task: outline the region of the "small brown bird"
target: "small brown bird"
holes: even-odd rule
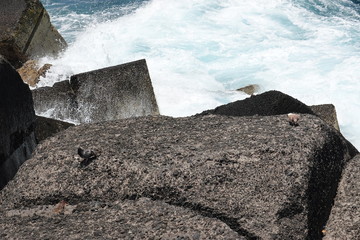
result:
[[[53,210],[54,213],[59,214],[63,214],[65,211],[65,207],[67,204],[68,203],[64,200],[61,201],[57,204],[55,206]]]
[[[298,122],[300,118],[300,115],[298,114],[293,113],[289,113],[288,116],[288,120],[291,126],[297,126],[299,125]]]

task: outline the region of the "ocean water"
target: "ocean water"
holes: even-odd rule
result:
[[[40,86],[51,85],[55,82],[66,79],[73,74],[146,58],[161,114],[173,116],[188,116],[233,101],[248,97],[234,90],[249,84],[257,84],[261,86],[260,92],[274,89],[288,94],[309,105],[331,103],[336,106],[341,132],[360,150],[360,34],[360,6],[357,1],[345,0],[152,0],[145,1],[135,0],[42,0],[50,15],[52,22],[69,43],[69,48],[56,59],[42,58],[42,63],[52,63],[53,67],[45,79],[41,79]]]

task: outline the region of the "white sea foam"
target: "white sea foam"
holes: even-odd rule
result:
[[[332,103],[336,106],[341,130],[346,137],[360,149],[360,128],[357,120],[360,115],[360,46],[359,13],[355,11],[351,2],[346,0],[324,0],[315,2],[311,0],[294,1],[288,0],[189,0],[154,0],[130,13],[110,21],[103,19],[88,20],[86,15],[61,23],[60,31],[75,36],[69,48],[57,59],[43,58],[43,62],[49,62],[54,65],[46,79],[41,79],[42,85],[50,85],[73,74],[144,58],[147,60],[161,114],[175,116],[187,116],[232,101],[247,97],[233,90],[249,84],[259,84],[263,91],[274,89],[282,91],[308,104]],[[89,21],[86,28],[73,29],[73,25],[65,25],[71,21]],[[92,18],[106,18],[106,15],[98,14]],[[326,14],[332,9],[335,14]]]

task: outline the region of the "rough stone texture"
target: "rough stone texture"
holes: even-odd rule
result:
[[[22,163],[31,156],[31,154],[35,147],[35,142],[34,127],[35,117],[31,92],[28,86],[24,84],[16,70],[5,60],[0,55],[0,190],[14,176],[17,170]]]
[[[258,115],[265,116],[282,114],[291,113],[304,113],[313,114],[318,116],[331,126],[340,131],[335,108],[334,104],[324,104],[320,105],[308,106],[296,99],[290,96],[278,91],[270,91],[254,96],[254,95],[249,98],[224,105],[218,107],[212,110],[208,110],[203,112],[197,115],[216,114],[230,116],[249,116]]]
[[[245,93],[249,95],[252,95],[260,90],[260,86],[256,84],[253,84],[237,89],[237,91],[240,91]]]
[[[334,206],[332,209],[330,217],[326,227],[326,235],[324,239],[328,240],[333,239],[359,239],[360,235],[360,155],[358,155],[350,161],[347,165],[344,171],[341,181],[339,185],[338,192],[336,197]]]
[[[55,55],[65,48],[67,44],[63,38],[51,24],[49,16],[39,0],[2,0],[0,10],[0,53],[12,63],[14,67],[19,68],[29,57],[33,59],[47,55]]]
[[[312,110],[308,106],[296,99],[290,96],[278,91],[269,91],[258,95],[254,95],[248,98],[220,106],[212,110],[208,110],[201,113],[199,115],[215,114],[219,115],[236,116],[250,116],[257,115],[266,116],[283,114],[292,113],[303,113],[314,114]]]
[[[0,229],[2,230],[0,234],[1,239],[7,239],[13,236],[22,239],[26,239],[30,236],[34,239],[137,239],[141,240],[148,239],[201,239],[205,240],[210,239],[221,239],[225,240],[232,239],[247,239],[240,237],[224,223],[216,219],[202,216],[196,214],[190,210],[175,206],[170,205],[164,202],[157,201],[153,201],[147,198],[141,198],[137,200],[114,201],[110,203],[95,201],[90,201],[86,203],[76,203],[73,205],[65,205],[63,214],[57,214],[54,205],[48,205],[30,209],[25,209],[18,211],[8,211],[7,216],[15,222],[22,222],[23,226],[9,222],[0,222]],[[31,225],[27,224],[31,221]]]
[[[118,224],[121,230],[125,226],[142,226],[146,228],[131,233],[134,239],[144,239],[144,230],[150,236],[156,236],[158,230],[150,224],[166,219],[159,227],[161,234],[173,234],[175,228],[182,233],[191,226],[202,235],[209,231],[205,222],[210,220],[214,226],[209,234],[214,234],[215,229],[222,229],[225,239],[232,239],[230,229],[241,239],[319,239],[329,215],[343,167],[347,161],[357,154],[356,149],[349,147],[339,132],[326,124],[316,116],[303,114],[301,124],[296,127],[288,125],[287,115],[243,117],[218,116],[214,115],[180,118],[153,116],[79,125],[63,131],[39,144],[34,157],[26,162],[13,180],[0,193],[0,232],[11,229],[11,235],[3,236],[9,238],[25,230],[39,237],[50,228],[54,238],[72,235],[74,231],[82,236],[96,234],[100,238],[117,238],[109,232],[100,230],[112,229],[116,217],[126,213]],[[103,203],[97,212],[74,212],[74,216],[49,221],[28,217],[8,217],[14,211],[25,211],[55,204],[63,199],[71,205],[90,205],[95,201]],[[76,154],[79,146],[102,153],[86,167],[80,167],[81,158]],[[136,205],[140,208],[131,213],[126,210],[116,210],[117,200],[120,205]],[[181,223],[188,215],[193,216],[188,224]],[[137,204],[144,198],[148,198],[147,205]],[[74,224],[84,223],[84,228],[73,228]],[[189,230],[193,235],[195,230]]]
[[[64,130],[72,126],[74,126],[74,124],[57,120],[39,116],[36,116],[36,123],[35,132],[36,140],[39,142],[45,140],[45,139],[54,135],[59,132]]]
[[[52,65],[50,64],[46,64],[41,67],[38,65],[38,61],[36,60],[28,60],[22,67],[17,70],[21,77],[23,81],[32,87],[35,87],[36,85],[39,81],[40,77],[44,77],[46,76],[46,72],[49,70]]]
[[[43,87],[32,90],[32,94],[34,102],[35,111],[37,115],[43,115],[50,116],[53,118],[61,119],[65,121],[70,121],[76,117],[78,105],[76,100],[76,96],[69,81],[65,80],[60,82],[55,83],[52,87]]]
[[[340,129],[337,118],[336,110],[334,105],[332,104],[323,104],[319,105],[316,105],[310,106],[311,110],[326,122],[331,126],[332,126],[339,131],[340,131]]]
[[[33,90],[33,94],[35,110],[38,115],[43,115],[47,111],[46,115],[56,119],[69,120],[80,123],[89,122],[95,122],[120,119],[139,116],[154,115],[158,115],[159,111],[145,60],[141,60],[133,62],[71,76],[70,82],[66,81],[56,84],[52,87],[40,88]]]

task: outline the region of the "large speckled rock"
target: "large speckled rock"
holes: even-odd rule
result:
[[[74,124],[54,119],[46,118],[47,117],[36,116],[36,123],[35,132],[36,140],[39,142],[45,140],[45,139],[54,135],[59,132],[64,130],[72,126],[74,126]]]
[[[65,81],[57,83],[52,87],[46,87],[33,90],[34,107],[37,114],[49,116],[53,118],[80,123],[89,122],[95,122],[113,120],[139,116],[154,115],[158,115],[159,111],[152,85],[146,62],[145,60],[139,60],[137,61],[75,75],[71,77],[70,81]]]
[[[45,232],[51,230],[53,238],[64,238],[80,236],[99,238],[117,238],[120,231],[124,239],[172,239],[175,233],[187,239],[321,239],[323,229],[329,215],[343,167],[357,152],[355,148],[350,148],[339,132],[326,124],[316,116],[303,114],[297,127],[289,125],[286,115],[271,116],[233,117],[212,115],[182,118],[153,116],[79,125],[63,131],[39,144],[34,157],[23,165],[16,177],[0,193],[0,232],[6,232],[5,238],[31,233],[36,237],[49,236]],[[70,209],[63,208],[64,213],[53,217],[30,214],[48,207],[59,213],[55,204],[66,200]],[[93,150],[98,157],[85,166],[81,166],[82,159],[76,154],[79,146]],[[106,229],[119,229],[112,233]]]
[[[52,25],[48,14],[39,0],[1,0],[0,15],[0,53],[17,68],[21,66],[29,57],[33,59],[47,55],[56,55],[67,46],[66,42],[58,32]]]
[[[332,104],[323,104],[319,105],[316,105],[310,106],[311,110],[320,117],[331,126],[332,126],[339,131],[340,131],[340,129],[337,118],[336,110],[334,105]]]
[[[332,209],[330,217],[326,227],[326,235],[324,239],[328,240],[333,239],[360,239],[360,155],[356,155],[347,165],[344,171],[338,190],[334,205]]]
[[[0,55],[0,190],[14,176],[19,167],[25,160],[29,158],[36,145],[34,132],[35,124],[35,117],[31,92],[28,86],[24,84],[16,70]]]
[[[340,131],[337,118],[335,107],[333,104],[325,104],[309,106],[294,98],[288,95],[278,91],[273,90],[255,96],[227,104],[219,106],[214,109],[205,111],[197,115],[213,114],[231,116],[247,116],[260,115],[265,116],[292,113],[304,113],[313,114],[318,116],[331,126]]]
[[[171,240],[186,239],[220,239],[224,240],[233,239],[247,240],[240,236],[222,221],[215,218],[200,215],[195,213],[189,209],[173,206],[161,201],[153,201],[147,198],[140,198],[140,199],[109,202],[94,201],[75,203],[74,205],[66,204],[60,213],[55,205],[50,205],[29,209],[23,209],[19,211],[11,211],[7,212],[7,217],[14,220],[15,222],[21,220],[25,225],[15,224],[9,221],[0,222],[0,239],[6,239],[14,236],[21,239],[26,239],[30,236],[34,239],[128,239],[167,239]],[[31,225],[26,223],[31,221]]]

